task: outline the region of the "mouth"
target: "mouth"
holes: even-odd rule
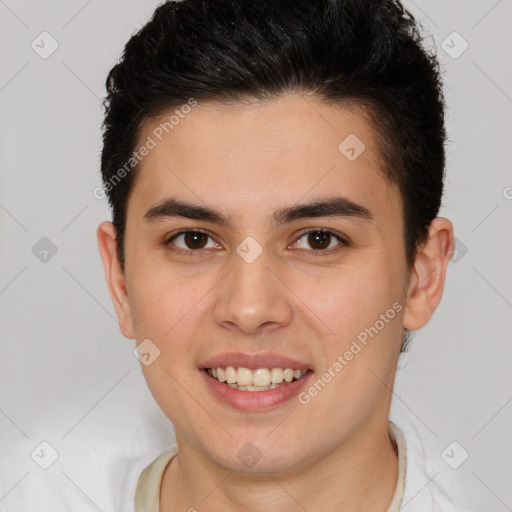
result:
[[[241,391],[259,392],[271,390],[288,385],[303,378],[307,374],[313,372],[309,369],[298,369],[277,367],[252,369],[244,367],[228,366],[220,366],[204,369],[207,375],[218,382],[223,384],[230,388]]]

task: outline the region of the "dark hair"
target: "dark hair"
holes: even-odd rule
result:
[[[424,47],[416,19],[396,0],[184,0],[166,2],[156,9],[151,20],[127,42],[121,59],[112,69],[107,77],[101,167],[105,190],[112,208],[120,262],[124,267],[124,236],[128,196],[133,188],[137,169],[136,161],[132,159],[132,172],[125,166],[134,153],[143,123],[173,108],[186,104],[193,98],[197,101],[239,102],[277,97],[286,92],[310,92],[320,99],[357,108],[367,114],[376,135],[387,181],[397,186],[403,199],[405,256],[409,267],[413,264],[418,248],[427,240],[429,224],[438,214],[442,199],[445,158],[444,102],[438,60]],[[402,345],[403,351],[410,339],[407,330]]]

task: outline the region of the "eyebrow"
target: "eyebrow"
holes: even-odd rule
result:
[[[320,217],[343,217],[359,219],[367,221],[374,219],[371,211],[365,207],[341,196],[335,196],[283,208],[274,213],[274,220],[276,226],[297,220]],[[152,207],[145,213],[143,220],[149,223],[173,217],[178,217],[214,223],[226,227],[230,227],[232,221],[223,214],[208,207],[171,198],[167,198],[158,204]]]

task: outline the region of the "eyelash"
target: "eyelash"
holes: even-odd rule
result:
[[[329,234],[341,243],[335,249],[313,250],[306,250],[314,256],[328,256],[339,251],[345,247],[349,246],[348,241],[340,235],[330,230],[317,228],[310,228],[300,234],[296,240],[298,240],[304,236],[313,233],[318,233]],[[212,239],[214,238],[209,233],[201,229],[187,229],[179,232],[163,243],[166,246],[171,246],[171,242],[181,235],[189,233],[200,233],[205,235]],[[172,252],[179,252],[188,254],[190,256],[201,256],[201,253],[207,249],[187,250],[179,248],[171,248]]]

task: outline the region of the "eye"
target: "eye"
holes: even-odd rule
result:
[[[184,230],[171,237],[164,245],[175,245],[178,249],[189,252],[194,252],[200,250],[212,248],[216,248],[217,245],[205,231],[195,229],[197,230]],[[208,239],[210,239],[210,245],[208,245]]]
[[[348,242],[342,237],[334,232],[315,228],[307,231],[302,234],[295,243],[301,248],[307,249],[308,243],[312,250],[313,254],[318,255],[325,252],[329,253],[334,252],[348,245]]]
[[[349,244],[343,237],[329,230],[314,228],[305,232],[299,237],[295,243],[299,248],[306,250],[314,255],[328,255],[341,249]],[[199,253],[203,250],[221,247],[211,239],[213,238],[208,233],[202,230],[197,229],[193,230],[183,230],[173,236],[164,243],[165,246],[169,246],[171,250],[179,252],[195,253]],[[308,249],[308,244],[311,249]]]

